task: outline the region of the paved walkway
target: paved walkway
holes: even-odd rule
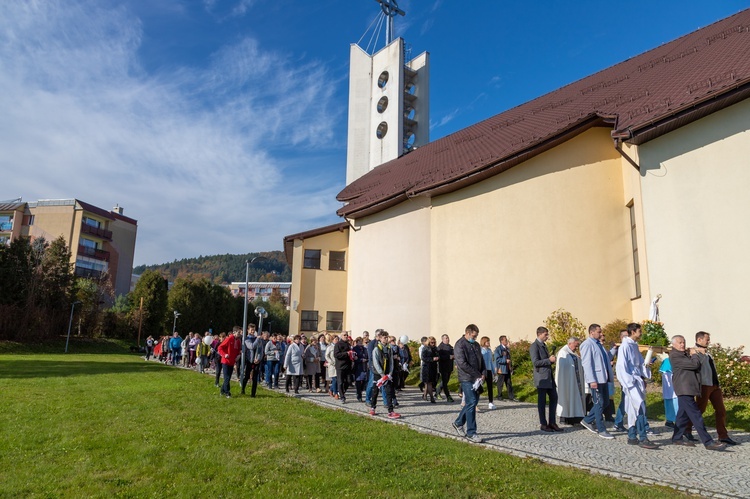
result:
[[[750,497],[750,433],[730,432],[731,437],[742,444],[723,452],[707,451],[699,444],[694,448],[681,447],[670,445],[671,429],[665,427],[662,422],[651,421],[651,426],[658,434],[650,440],[664,445],[657,450],[647,450],[628,445],[626,433],[616,433],[616,440],[604,440],[580,426],[572,427],[564,425],[565,433],[546,433],[539,430],[536,404],[505,402],[496,403],[497,409],[490,411],[486,409],[487,399],[482,396],[482,412],[477,415],[478,433],[484,440],[483,447],[522,457],[532,457],[552,464],[570,466],[645,484],[658,484],[695,494],[717,497]],[[409,387],[399,395],[401,420],[389,421],[379,403],[377,418],[393,423],[403,424],[421,432],[460,440],[451,426],[460,409],[459,397],[452,404],[439,400],[434,404],[422,401],[420,392],[415,387]],[[343,410],[369,417],[365,404],[356,401],[356,395],[351,387],[346,405],[332,398],[327,393],[319,394],[300,390],[300,398],[319,405]]]

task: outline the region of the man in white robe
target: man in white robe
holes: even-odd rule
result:
[[[658,447],[647,439],[646,403],[645,405],[646,391],[645,380],[651,378],[650,368],[646,366],[644,359],[639,350],[637,342],[642,333],[640,325],[631,323],[628,327],[628,336],[623,338],[618,354],[616,366],[616,373],[625,397],[625,409],[627,414],[628,428],[628,444],[637,445],[646,449],[655,449]]]
[[[580,343],[579,338],[571,337],[566,345],[558,351],[555,378],[558,389],[558,401],[556,413],[562,423],[577,424],[585,415],[585,380],[581,360],[576,351]]]

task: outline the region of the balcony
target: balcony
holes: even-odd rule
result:
[[[88,234],[93,235],[100,238],[111,241],[112,239],[112,232],[108,230],[100,228],[95,227],[86,223],[82,223],[81,234]]]
[[[96,249],[81,245],[78,245],[78,256],[85,256],[100,260],[109,262],[110,258],[110,254],[108,251]]]
[[[5,222],[0,222],[0,232],[12,232],[13,228],[13,222],[3,221]]]
[[[84,278],[95,279],[100,279],[103,273],[102,271],[92,269],[88,269],[77,266],[75,268],[75,276]]]

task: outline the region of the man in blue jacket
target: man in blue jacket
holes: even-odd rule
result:
[[[179,335],[179,333],[175,331],[172,338],[170,338],[169,345],[172,355],[172,364],[173,366],[178,364],[181,352],[181,347],[182,339]]]
[[[581,358],[584,372],[585,383],[589,386],[593,404],[592,408],[580,424],[593,433],[597,433],[600,438],[609,439],[615,438],[606,430],[603,415],[604,406],[609,403],[609,383],[615,379],[609,356],[600,341],[603,336],[601,326],[597,324],[591,324],[588,329],[589,338],[580,345]]]

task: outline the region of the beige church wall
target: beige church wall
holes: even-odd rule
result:
[[[536,329],[551,312],[559,308],[568,310],[587,325],[592,322],[604,323],[630,314],[632,263],[628,212],[624,203],[622,160],[614,149],[608,129],[598,128],[589,130],[559,146],[503,173],[470,187],[432,199],[432,335],[447,333],[455,341],[469,323],[477,323],[481,336],[488,335],[495,346],[499,335],[506,334],[513,340],[534,338]]]
[[[366,330],[372,332],[379,327],[385,329],[395,336],[406,334],[412,339],[427,334],[430,330],[430,217],[429,200],[422,198],[411,200],[377,214],[353,221],[357,231],[350,230],[350,253],[346,326],[355,336]]]
[[[735,105],[640,146],[639,157],[643,175],[642,184],[646,245],[648,250],[650,291],[663,294],[660,310],[668,335],[683,334],[691,345],[696,331],[703,330],[710,332],[714,342],[736,346],[749,344],[745,328],[749,301],[750,261],[747,256],[750,245],[750,193],[750,99]]]
[[[346,232],[335,231],[330,233],[294,241],[292,279],[292,290],[290,300],[290,323],[289,334],[300,334],[301,314],[303,310],[318,310],[318,331],[326,329],[326,318],[327,312],[344,312],[344,321],[346,321],[347,285],[347,271],[329,270],[329,257],[331,251],[346,251],[346,269],[349,264],[348,237]],[[320,269],[303,269],[304,255],[304,249],[321,250]]]
[[[640,274],[640,284],[641,292],[639,296],[636,292],[634,270],[631,271],[630,288],[630,314],[621,318],[640,322],[649,317],[649,309],[651,301],[648,274],[648,249],[645,242],[645,224],[643,216],[640,170],[636,169],[633,165],[623,158],[622,162],[623,184],[623,208],[627,209],[629,204],[632,200],[635,211],[636,233],[638,245],[638,255]],[[622,143],[621,148],[637,165],[639,160],[639,150],[637,146],[632,146]],[[633,268],[632,257],[631,255],[631,268]],[[630,230],[629,220],[627,230]]]

